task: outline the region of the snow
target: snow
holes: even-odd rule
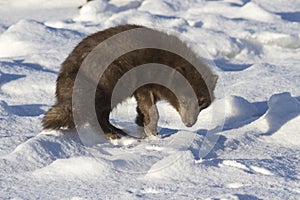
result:
[[[39,1],[27,0],[0,0],[0,195],[1,199],[183,199],[300,199],[300,193],[300,66],[300,20],[299,16],[300,2],[296,0],[283,1],[243,0],[220,0],[216,1],[202,0],[96,0],[85,4],[85,0],[43,0]],[[160,102],[158,106],[160,115],[159,126],[159,135],[143,139],[124,137],[118,140],[111,141],[92,132],[88,126],[83,128],[84,137],[73,130],[43,131],[41,125],[42,116],[55,102],[55,82],[61,64],[70,52],[85,36],[103,29],[125,23],[140,24],[177,35],[183,40],[198,54],[211,63],[210,67],[219,77],[215,94],[217,98],[211,106],[200,113],[197,123],[189,129],[183,125],[177,112],[165,102]],[[111,121],[117,126],[125,129],[134,135],[142,131],[134,124],[136,101],[128,98],[111,113]],[[83,4],[82,10],[77,8]]]
[[[1,36],[0,40],[1,46],[0,45],[1,52],[0,50],[1,57],[21,56],[27,56],[27,54],[36,54],[37,52],[42,53],[48,53],[52,51],[56,51],[60,48],[66,48],[66,46],[72,44],[74,40],[82,38],[82,34],[78,33],[74,31],[66,30],[56,30],[50,27],[46,27],[43,23],[31,20],[21,20],[14,25],[10,26]],[[65,44],[60,44],[61,46],[55,45],[61,41],[66,38]],[[45,37],[49,38],[50,40],[45,40]],[[32,38],[32,34],[34,34],[35,38]],[[45,45],[49,49],[44,49]],[[31,29],[34,27],[34,30]]]
[[[271,134],[278,130],[278,129],[282,127],[282,125],[299,115],[300,115],[300,104],[296,99],[291,97],[290,93],[283,93],[279,94],[276,94],[272,96],[268,102],[268,108],[269,108],[265,114],[261,118],[256,121],[257,125],[265,135]]]

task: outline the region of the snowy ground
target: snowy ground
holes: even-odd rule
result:
[[[283,1],[245,0],[143,0],[112,0],[109,4],[103,0],[89,3],[79,11],[77,7],[83,4],[84,0],[39,0],[0,0],[0,177],[0,199],[180,199],[300,199],[300,16],[300,2],[296,0]],[[197,124],[190,129],[184,127],[175,111],[164,103],[160,104],[160,136],[140,141],[129,138],[123,138],[117,141],[105,141],[94,146],[83,146],[75,132],[42,132],[40,123],[44,113],[54,102],[55,81],[62,62],[78,42],[88,34],[113,26],[127,23],[140,24],[160,29],[177,31],[195,51],[207,50],[205,57],[214,61],[213,70],[220,76],[216,93],[218,98],[212,106],[200,114]],[[119,125],[135,128],[131,121],[134,117],[134,100],[129,100],[115,110],[111,119]],[[218,141],[210,153],[202,159],[203,141],[212,140],[217,137]],[[225,110],[225,123],[222,130],[206,138],[206,133],[222,125],[223,119],[221,113]]]

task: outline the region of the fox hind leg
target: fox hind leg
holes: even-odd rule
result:
[[[97,112],[98,121],[101,128],[105,135],[108,139],[118,139],[120,138],[119,134],[120,135],[126,136],[127,134],[122,130],[114,126],[110,123],[109,118],[110,110],[103,110],[105,111]]]

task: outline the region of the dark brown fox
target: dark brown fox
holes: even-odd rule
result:
[[[164,86],[157,84],[148,84],[138,88],[133,94],[137,101],[137,112],[136,123],[144,128],[146,135],[157,135],[157,129],[158,113],[155,103],[160,100],[165,100],[171,104],[179,113],[184,124],[189,127],[195,124],[198,115],[201,110],[206,108],[210,105],[214,98],[211,92],[214,88],[218,77],[210,72],[206,73],[205,81],[201,75],[190,63],[180,56],[164,50],[147,48],[132,51],[123,55],[114,61],[105,71],[99,81],[95,96],[95,108],[98,121],[103,131],[107,137],[113,139],[118,138],[118,135],[126,135],[126,133],[112,125],[109,120],[109,116],[111,111],[111,101],[113,89],[120,78],[127,72],[137,66],[149,63],[157,63],[165,65],[177,70],[182,75],[187,79],[195,92],[198,100],[196,105],[191,101],[189,96],[186,96],[184,92],[178,98],[171,90]],[[56,103],[45,115],[42,122],[44,129],[58,129],[63,128],[74,129],[75,125],[73,117],[72,98],[73,88],[76,76],[83,61],[90,52],[100,43],[110,37],[124,31],[137,28],[141,28],[143,26],[131,25],[121,25],[116,27],[104,30],[91,35],[81,41],[66,59],[63,63],[57,80],[56,91]],[[89,122],[88,115],[84,121]]]

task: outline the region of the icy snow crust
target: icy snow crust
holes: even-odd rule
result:
[[[193,0],[113,0],[109,2],[99,0],[86,4],[80,11],[76,8],[83,4],[83,0],[69,0],[65,1],[51,0],[34,1],[30,0],[0,1],[0,199],[166,199],[300,199],[300,193],[300,40],[300,4],[299,0],[279,1],[252,0],[221,0],[217,1]],[[201,113],[195,126],[188,129],[182,124],[176,111],[164,102],[159,103],[160,120],[159,124],[160,136],[139,140],[125,137],[115,141],[108,141],[103,138],[99,144],[92,146],[83,146],[75,131],[42,131],[40,123],[44,113],[54,102],[55,81],[62,62],[79,41],[87,35],[103,29],[125,23],[139,24],[170,32],[175,32],[197,53],[201,53],[204,48],[207,55],[199,55],[214,62],[213,71],[220,76],[216,92],[217,99],[212,106]],[[136,101],[129,99],[112,112],[111,121],[117,125],[133,132],[141,131],[133,124]],[[214,133],[218,140],[212,151],[203,158],[200,152],[208,130],[212,131],[224,124],[222,130]]]

